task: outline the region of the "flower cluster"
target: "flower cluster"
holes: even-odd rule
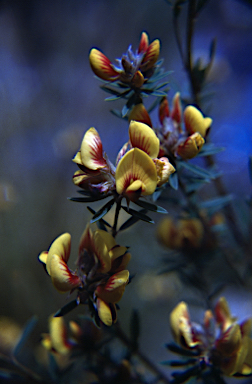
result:
[[[157,236],[161,243],[167,247],[171,249],[191,249],[200,247],[204,234],[204,230],[203,225],[200,219],[194,217],[188,218],[181,218],[176,221],[171,217],[167,217],[160,222],[157,231]]]
[[[184,111],[182,120],[182,109],[181,105],[180,94],[176,93],[173,99],[173,105],[171,111],[170,110],[167,98],[163,98],[159,107],[159,118],[161,126],[157,131],[157,134],[160,140],[160,151],[159,156],[178,157],[187,160],[196,157],[205,142],[204,139],[212,123],[212,119],[209,117],[204,117],[200,111],[195,107],[189,104]],[[129,116],[129,119],[133,119],[144,123],[152,127],[152,123],[149,115],[146,109],[142,103],[138,103],[132,110]],[[181,126],[184,120],[184,127]]]
[[[251,326],[251,318],[239,324],[231,314],[226,299],[222,296],[218,301],[213,311],[207,310],[204,316],[204,321],[202,325],[191,322],[187,305],[184,301],[179,303],[170,314],[170,322],[171,328],[175,341],[184,349],[191,350],[195,358],[189,363],[194,364],[200,363],[201,367],[213,367],[228,376],[241,375],[250,375],[252,372],[252,339],[250,338]]]
[[[95,230],[94,233],[88,225],[82,235],[79,246],[79,254],[77,262],[77,271],[71,271],[67,264],[70,255],[71,243],[71,234],[65,233],[60,236],[53,242],[48,251],[43,252],[39,255],[39,259],[45,266],[47,272],[50,276],[54,286],[60,293],[78,291],[77,296],[76,303],[87,304],[88,302],[91,314],[99,326],[99,319],[106,325],[112,325],[116,320],[116,303],[120,300],[129,281],[129,271],[125,269],[131,257],[127,250],[127,247],[117,245],[115,239],[108,232],[101,230]]]
[[[129,201],[135,201],[141,196],[151,195],[156,189],[168,181],[169,177],[175,170],[167,158],[157,158],[160,150],[159,140],[153,130],[146,124],[139,122],[131,121],[129,127],[129,140],[122,148],[118,154],[115,167],[109,160],[103,150],[102,142],[98,133],[94,128],[90,128],[85,134],[80,148],[73,160],[79,166],[80,170],[76,171],[73,177],[73,183],[88,192],[94,197],[98,197],[113,195],[116,199],[116,196],[124,196]]]
[[[127,53],[122,56],[118,61],[118,66],[113,65],[109,59],[99,50],[93,47],[90,52],[89,59],[91,67],[96,76],[106,81],[111,82],[117,81],[123,84],[135,89],[139,88],[153,75],[160,50],[160,43],[158,39],[154,40],[150,45],[148,36],[146,32],[142,32],[142,33],[138,49],[135,53],[132,50],[131,45],[128,49]]]

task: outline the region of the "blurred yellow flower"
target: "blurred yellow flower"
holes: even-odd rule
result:
[[[200,247],[204,235],[204,231],[203,226],[199,218],[186,218],[178,219],[177,221],[170,217],[165,217],[160,223],[157,230],[157,236],[161,243],[167,247],[171,249],[179,249],[196,248]]]
[[[170,314],[170,325],[175,341],[183,348],[197,351],[197,357],[198,361],[204,361],[206,367],[213,366],[227,376],[242,375],[250,375],[252,372],[252,341],[250,337],[251,327],[251,318],[239,324],[230,312],[228,304],[225,298],[221,297],[218,301],[213,312],[208,309],[205,313],[203,324],[198,324],[191,322],[187,305],[184,301],[179,303]]]

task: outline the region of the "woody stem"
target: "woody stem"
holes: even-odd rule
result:
[[[114,219],[114,223],[112,229],[112,236],[115,238],[117,234],[117,226],[118,222],[119,214],[121,207],[122,196],[119,196],[117,200],[116,201],[116,207]]]

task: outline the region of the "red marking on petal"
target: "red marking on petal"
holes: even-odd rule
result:
[[[146,32],[142,32],[142,33],[138,49],[138,53],[145,53],[147,50],[149,45],[149,41],[148,36]]]

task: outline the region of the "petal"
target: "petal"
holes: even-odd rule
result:
[[[252,324],[252,318],[247,318],[249,319],[244,320],[240,325],[242,336],[250,336],[251,332]]]
[[[175,340],[178,344],[192,348],[198,345],[200,343],[197,341],[193,341],[192,327],[191,327],[189,314],[187,304],[184,302],[180,302],[174,309],[171,313],[170,316],[170,323],[172,332]]]
[[[250,371],[252,368],[252,342],[251,338],[246,336],[247,337],[243,338],[247,340],[247,352],[244,362],[246,365],[250,367]]]
[[[180,126],[182,117],[182,110],[180,97],[180,93],[178,91],[174,96],[173,101],[173,105],[171,113],[171,116],[172,120],[176,122],[178,126]]]
[[[185,125],[186,129],[189,134],[192,134],[196,132],[200,133],[202,137],[205,137],[207,132],[210,127],[212,123],[212,119],[208,117],[204,117],[200,111],[195,107],[191,105],[190,105],[188,106],[187,106],[184,112],[184,117]]]
[[[163,158],[155,159],[154,158],[154,162],[156,166],[157,172],[157,186],[159,187],[166,183],[168,180],[171,174],[175,172],[176,170],[166,157],[161,157]]]
[[[137,148],[132,148],[120,161],[116,169],[115,180],[116,178],[116,189],[118,194],[127,193],[129,198],[131,191],[136,191],[136,186],[143,195],[150,195],[155,191],[157,182],[157,175],[156,168],[154,163],[148,155],[144,152]],[[133,182],[137,181],[137,187]]]
[[[95,128],[91,127],[85,134],[81,145],[81,156],[82,164],[88,168],[92,170],[95,170],[103,168],[107,165],[106,161],[103,157],[103,149],[101,140],[99,135]]]
[[[168,100],[165,96],[161,101],[159,107],[159,120],[162,125],[163,125],[164,119],[170,117],[169,106]]]
[[[95,231],[93,237],[94,251],[95,255],[100,263],[100,266],[99,271],[103,273],[107,273],[111,268],[111,259],[109,254],[109,250],[105,241],[104,240],[104,235],[100,233],[102,231]]]
[[[48,251],[43,251],[38,257],[40,262],[44,264],[46,264],[48,255]]]
[[[127,247],[123,246],[121,246],[117,245],[113,247],[109,252],[111,259],[112,262],[118,258],[124,255],[127,251]]]
[[[159,140],[152,128],[145,124],[137,121],[132,121],[130,122],[129,129],[129,134],[130,140],[132,147],[135,147],[140,149],[148,154],[151,158],[155,158],[158,156],[159,150]]]
[[[138,49],[138,54],[141,53],[145,53],[147,50],[149,45],[149,41],[148,34],[146,32],[142,32],[140,41]]]
[[[242,340],[242,338],[240,328],[238,324],[236,323],[229,327],[216,341],[215,345],[216,349],[220,352],[222,356],[227,357],[225,356],[230,356],[238,351],[241,346]]]
[[[96,230],[95,233],[98,233],[102,239],[108,250],[109,252],[115,245],[116,247],[116,242],[114,238],[109,232],[102,230]]]
[[[176,240],[178,236],[176,225],[171,217],[167,217],[162,220],[161,221],[158,226],[157,233],[158,240],[164,245],[169,248],[175,248]]]
[[[123,270],[111,276],[105,285],[101,285],[97,287],[96,292],[97,296],[103,300],[108,303],[117,303],[122,297],[129,280],[129,271],[125,270]]]
[[[204,233],[204,229],[201,220],[200,220],[196,218],[185,218],[187,219],[183,219],[179,220],[178,224],[177,229],[180,234],[181,238],[181,247],[188,247],[188,246],[196,248],[200,246]]]
[[[128,150],[129,146],[129,142],[125,143],[118,153],[115,164],[117,165],[120,160],[125,154]]]
[[[176,149],[176,154],[180,156],[182,159],[186,160],[194,158],[199,152],[205,142],[205,141],[201,135],[197,132],[192,135],[188,137],[185,141],[178,145]]]
[[[128,118],[129,121],[133,120],[146,124],[150,127],[152,127],[152,123],[149,115],[143,103],[140,103],[134,106],[134,107],[131,111]]]
[[[102,52],[95,48],[92,48],[90,52],[89,59],[91,67],[96,76],[97,76],[102,79],[108,81],[114,81],[118,79],[119,78],[119,74],[114,68],[111,62],[110,61]]]
[[[77,164],[84,165],[82,164],[81,155],[81,151],[79,150],[76,154],[72,160],[74,162]]]
[[[69,233],[65,233],[60,236],[54,240],[54,241],[49,249],[46,264],[46,268],[49,275],[51,275],[50,270],[51,261],[54,254],[55,255],[56,255],[66,263],[67,263],[70,255],[71,247],[71,236]]]
[[[55,317],[51,316],[49,319],[49,328],[51,343],[52,347],[59,353],[64,355],[69,353],[71,346],[67,339],[67,330],[63,317]]]
[[[58,291],[62,293],[67,292],[82,285],[79,277],[71,272],[66,263],[58,256],[54,254],[51,259],[50,266],[50,275],[54,286]]]
[[[140,70],[136,71],[134,75],[131,80],[131,84],[132,86],[137,88],[141,88],[144,83],[145,80],[143,75]]]
[[[92,251],[93,253],[93,235],[92,231],[89,226],[89,224],[88,223],[82,234],[79,245],[79,254],[81,254],[84,250],[85,249],[91,253]]]
[[[160,41],[157,39],[150,44],[142,61],[141,67],[143,67],[143,70],[144,72],[152,68],[155,64],[158,59],[160,51]]]
[[[110,326],[111,326],[113,322],[112,313],[109,305],[102,300],[98,298],[97,297],[96,305],[98,313],[98,315],[100,319],[105,325]]]
[[[115,258],[113,258],[112,265],[112,270],[119,272],[120,271],[125,269],[129,262],[131,258],[131,254],[127,252],[122,256]]]
[[[224,298],[226,297],[221,297],[218,301],[216,305],[214,310],[215,316],[217,323],[219,323],[223,332],[224,332],[233,324],[235,320],[231,315],[229,307],[226,299]]]

